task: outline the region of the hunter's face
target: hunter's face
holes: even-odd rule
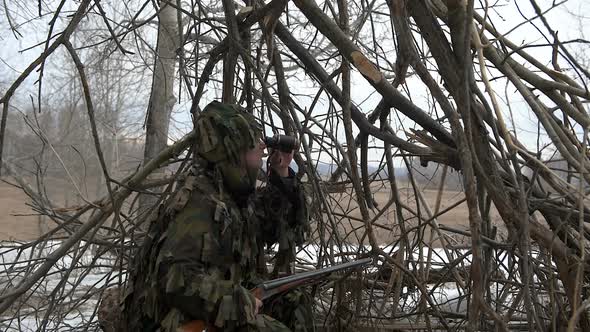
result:
[[[262,158],[264,154],[264,151],[266,147],[265,143],[261,140],[260,140],[258,144],[253,148],[246,152],[245,157],[245,159],[246,167],[250,169],[260,169],[262,166]]]

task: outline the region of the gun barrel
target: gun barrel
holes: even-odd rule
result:
[[[312,278],[355,267],[364,265],[368,264],[372,261],[371,257],[349,262],[335,265],[321,269],[296,274],[264,282],[258,287],[262,287],[265,290],[270,290],[281,286],[285,284]]]

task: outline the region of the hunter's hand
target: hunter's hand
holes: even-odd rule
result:
[[[294,151],[288,152],[288,153],[277,150],[272,152],[270,159],[270,165],[273,170],[281,177],[285,177],[289,176],[289,166],[293,159]]]
[[[262,309],[263,303],[263,302],[257,298],[255,298],[255,304],[254,315],[258,315],[260,310],[261,307]]]

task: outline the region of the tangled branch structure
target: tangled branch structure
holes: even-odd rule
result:
[[[247,106],[265,125],[267,132],[284,132],[299,136],[303,145],[296,159],[300,176],[309,190],[313,234],[298,254],[297,269],[309,269],[360,257],[372,257],[375,264],[344,279],[331,279],[313,290],[318,325],[350,329],[374,328],[400,330],[575,330],[590,331],[588,309],[590,212],[587,201],[590,178],[588,67],[572,52],[574,42],[562,40],[544,16],[551,10],[529,0],[535,16],[520,24],[534,24],[547,40],[521,46],[499,31],[495,8],[484,1],[479,9],[473,1],[411,0],[343,0],[319,2],[315,0],[247,0],[236,5],[233,1],[166,1],[126,4],[126,20],[113,20],[110,5],[100,1],[81,0],[73,13],[62,11],[64,0],[54,9],[44,50],[0,95],[3,110],[0,131],[0,157],[3,175],[8,175],[30,196],[32,210],[51,219],[51,228],[35,240],[0,244],[0,327],[4,330],[98,330],[96,311],[99,298],[108,287],[124,287],[128,262],[143,239],[149,214],[157,210],[141,211],[136,203],[138,195],[157,196],[157,204],[168,201],[190,164],[193,132],[172,143],[157,156],[121,177],[111,171],[103,155],[92,91],[86,72],[84,52],[89,48],[106,47],[105,58],[117,53],[134,60],[146,52],[140,31],[153,22],[161,9],[173,7],[178,17],[176,93],[188,103],[185,112],[195,118],[210,99],[217,97]],[[43,192],[43,181],[28,182],[19,170],[17,160],[1,154],[13,96],[27,78],[41,71],[57,50],[64,50],[75,66],[96,156],[107,194],[76,207],[59,207]],[[74,39],[85,19],[103,22],[101,41]],[[463,228],[439,222],[460,209],[466,210]],[[453,202],[443,202],[451,176],[459,179],[460,187]],[[430,175],[434,189],[425,190],[421,169],[438,169]],[[534,53],[537,46],[551,50],[551,62],[544,62]],[[521,134],[523,113],[534,125]],[[62,32],[53,31],[58,18],[68,22]],[[167,176],[154,178],[151,174],[166,166]],[[18,30],[6,9],[11,28]]]

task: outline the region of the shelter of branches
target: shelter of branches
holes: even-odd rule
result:
[[[361,257],[372,257],[374,264],[343,279],[335,278],[313,289],[317,327],[347,330],[484,330],[589,331],[590,205],[587,201],[590,181],[588,60],[582,30],[578,39],[565,39],[554,25],[559,15],[583,27],[585,18],[565,11],[567,4],[536,0],[511,2],[420,0],[124,1],[70,1],[4,2],[3,37],[23,40],[31,23],[46,29],[31,61],[0,81],[0,155],[2,180],[26,192],[28,205],[43,226],[33,239],[5,239],[0,244],[0,330],[98,330],[95,307],[106,288],[125,285],[127,264],[145,235],[147,217],[173,194],[191,162],[192,121],[211,99],[237,103],[252,111],[264,124],[266,132],[296,135],[303,142],[296,158],[298,172],[309,192],[313,232],[308,243],[297,253],[296,271],[307,270]],[[516,30],[533,27],[540,37],[523,43]],[[50,96],[59,96],[58,104],[69,103],[66,90],[73,101],[69,108],[53,108]],[[77,126],[84,129],[74,137],[63,138]]]

